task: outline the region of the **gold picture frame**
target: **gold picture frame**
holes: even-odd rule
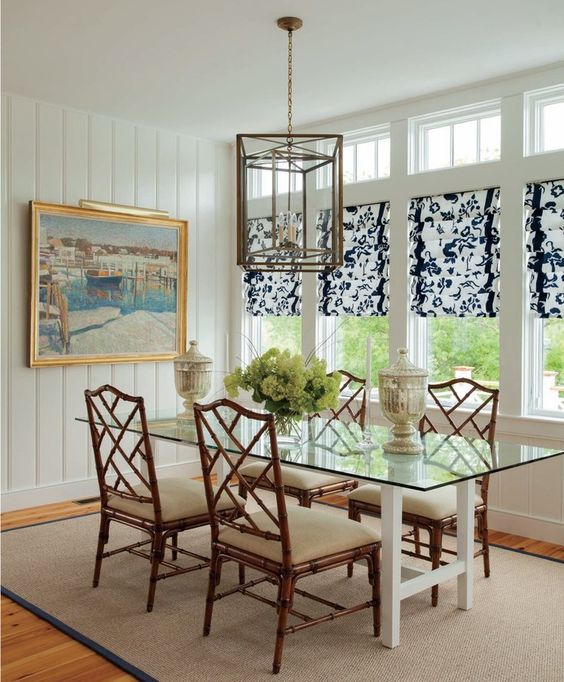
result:
[[[188,221],[95,210],[31,200],[31,256],[30,343],[29,366],[34,367],[104,363],[131,363],[171,360],[186,349]]]

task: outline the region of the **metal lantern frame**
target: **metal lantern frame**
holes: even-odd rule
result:
[[[293,49],[292,34],[304,24],[298,17],[283,17],[277,20],[278,27],[288,32],[288,125],[286,133],[260,134],[237,134],[237,264],[246,271],[312,272],[328,272],[343,265],[343,136],[336,134],[294,134],[292,128]],[[267,171],[271,173],[272,184],[271,235],[265,234],[262,242],[255,244],[252,232],[253,220],[268,219],[266,214],[250,216],[249,202],[263,202],[258,198],[251,198],[249,182],[254,172]],[[328,182],[318,183],[321,172]],[[281,175],[288,181],[283,184],[277,182]],[[301,182],[292,182],[292,177],[299,177]],[[327,211],[331,211],[329,227]],[[288,188],[280,192],[280,185]]]
[[[331,271],[343,264],[343,227],[342,223],[343,201],[342,157],[343,135],[323,135],[293,134],[289,145],[287,134],[239,134],[237,138],[237,202],[238,210],[237,233],[238,255],[237,264],[247,271]],[[270,171],[272,176],[271,216],[272,224],[270,245],[261,244],[256,248],[250,248],[248,197],[249,170]],[[324,207],[332,212],[331,229],[321,236],[317,226],[320,217],[315,215],[315,225],[311,225],[312,220],[308,213],[307,175],[314,172],[316,179],[323,168],[330,181],[329,186],[320,191],[331,192],[330,204]],[[301,215],[301,238],[292,240],[282,238],[277,223],[281,203],[293,204],[296,213]],[[301,189],[293,191],[288,177],[288,192],[277,192],[278,175],[283,174],[297,174],[302,176]],[[247,139],[265,143],[258,151],[249,151],[246,144]],[[305,145],[312,145],[324,149],[328,142],[334,145],[332,153],[314,150]],[[321,241],[327,242],[331,246],[322,246]]]

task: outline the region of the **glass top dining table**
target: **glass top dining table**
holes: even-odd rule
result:
[[[429,433],[422,437],[423,452],[419,455],[390,454],[383,451],[382,446],[390,437],[388,428],[373,424],[369,431],[374,448],[362,448],[363,433],[357,424],[315,417],[301,422],[301,438],[299,443],[290,447],[279,444],[281,462],[298,467],[351,477],[370,482],[423,491],[435,489],[462,481],[520,466],[564,454],[564,442],[561,449],[496,440],[492,447],[484,439]],[[190,446],[197,446],[197,434],[193,422],[180,421],[171,411],[147,411],[147,423],[150,437]],[[269,444],[263,439],[253,448],[252,455],[259,458],[270,458]],[[216,434],[227,451],[236,451],[222,429],[218,427]],[[140,433],[142,428],[138,420],[128,425],[128,431]],[[124,423],[117,414],[116,422]],[[211,438],[206,445],[214,446]],[[86,417],[78,419],[86,422]]]
[[[381,447],[390,437],[389,429],[373,424],[368,431],[374,446],[368,449],[360,447],[365,436],[358,425],[316,417],[302,422],[300,443],[292,448],[279,445],[280,458],[286,465],[355,478],[362,482],[380,485],[382,555],[381,572],[381,593],[382,645],[391,648],[400,645],[400,617],[402,600],[442,582],[457,578],[457,604],[459,609],[469,610],[473,605],[475,479],[484,475],[527,465],[564,454],[564,447],[548,448],[533,444],[522,444],[497,440],[491,446],[483,439],[430,433],[422,438],[423,451],[420,455],[386,454]],[[422,570],[418,567],[405,565],[401,551],[403,499],[410,489],[432,495],[432,490],[451,485],[455,492],[457,521],[456,560],[431,570]],[[150,437],[188,446],[198,446],[195,424],[179,420],[173,412],[147,412],[147,424]],[[271,456],[265,439],[257,443],[252,452],[254,457],[267,459]],[[227,452],[233,449],[220,428],[215,431]],[[128,431],[141,433],[141,424],[133,421],[126,426]],[[119,428],[123,421],[117,414],[115,427]],[[87,421],[86,417],[76,417],[81,421]],[[211,441],[206,445],[215,447]]]

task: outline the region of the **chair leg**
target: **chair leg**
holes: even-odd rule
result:
[[[238,574],[239,584],[241,585],[245,584],[246,580],[245,573],[245,565],[240,563],[239,562],[238,569]]]
[[[415,525],[413,528],[414,534],[415,552],[417,555],[421,555],[420,534],[420,530],[419,526]]]
[[[219,558],[217,562],[216,571],[215,570],[216,576],[216,586],[219,586],[221,581],[221,576],[223,564],[223,559]]]
[[[174,533],[171,537],[171,541],[172,545],[173,548],[177,548],[178,546],[178,533]],[[172,559],[173,561],[177,560],[178,554],[178,552],[173,549],[172,548]]]
[[[156,588],[157,578],[160,563],[163,557],[163,538],[162,531],[154,532],[151,551],[151,564],[150,583],[147,604],[147,611],[151,612],[153,608]]]
[[[372,609],[373,615],[373,628],[375,637],[379,637],[381,628],[380,617],[380,612],[381,608],[380,601],[380,549],[375,549],[372,554],[369,564],[369,581],[372,587],[372,599],[373,605]]]
[[[312,498],[308,491],[302,491],[298,499],[299,499],[299,505],[306,508],[311,508],[312,500]]]
[[[443,531],[441,526],[437,525],[432,527],[430,543],[430,552],[433,570],[440,567],[440,563],[442,548],[442,539]],[[435,607],[438,603],[438,585],[432,585],[432,606]]]
[[[247,499],[247,489],[240,483],[239,482],[238,489],[238,494],[241,498],[246,499]]]
[[[486,508],[479,517],[481,520],[481,535],[483,556],[484,572],[485,577],[488,578],[490,575],[489,546],[489,536],[488,529],[487,512]]]
[[[348,519],[360,522],[360,514],[355,507],[351,503],[349,500],[348,509]],[[347,575],[350,579],[353,575],[354,571],[354,562],[350,562],[347,566]]]
[[[295,578],[290,576],[284,576],[282,579],[278,617],[275,650],[273,664],[273,673],[276,674],[280,671],[284,644],[285,634],[289,612],[292,606],[295,586]]]
[[[109,538],[109,521],[103,511],[101,512],[100,525],[98,541],[96,555],[95,568],[93,580],[93,586],[95,589],[98,585],[103,557],[103,549]]]
[[[214,547],[212,550],[212,555],[210,561],[210,565],[208,587],[203,632],[203,636],[208,636],[210,632],[211,623],[215,598],[215,591],[217,583],[217,574],[218,564],[220,561],[219,551]]]

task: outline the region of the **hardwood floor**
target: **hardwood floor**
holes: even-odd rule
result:
[[[3,682],[10,682],[23,679],[37,681],[81,681],[96,682],[100,681],[117,682],[134,679],[105,659],[66,635],[4,596],[1,603],[2,609],[2,668],[1,675]],[[76,516],[98,510],[98,503],[80,505],[70,502],[64,502],[5,513],[1,517],[3,530],[37,523]],[[499,532],[490,531],[490,543],[549,557],[564,560],[564,546]],[[340,495],[325,499],[328,503],[344,506],[344,501]]]

